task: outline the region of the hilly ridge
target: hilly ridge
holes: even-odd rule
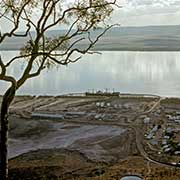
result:
[[[96,45],[93,50],[101,50],[99,51],[108,50],[118,50],[141,51],[179,51],[180,49],[180,26],[178,25],[176,26],[157,26],[135,27],[117,27],[113,28],[106,33],[100,40]],[[12,39],[7,39],[4,43],[0,45],[0,50],[19,50],[27,42],[28,38],[23,38],[19,39],[15,38],[10,38]],[[52,30],[47,33],[47,36],[56,36],[64,34],[67,31],[63,30]],[[77,45],[77,47],[81,48],[85,48],[87,45],[87,40],[84,40]],[[92,34],[92,38],[95,38],[102,30],[98,29],[100,30],[93,31]]]

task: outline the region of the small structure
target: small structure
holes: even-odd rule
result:
[[[180,123],[180,119],[176,119],[175,121],[176,123]]]
[[[174,154],[176,155],[180,155],[180,151],[175,151]]]
[[[154,134],[153,133],[149,133],[151,134],[148,134],[146,138],[149,140],[153,138]]]
[[[174,130],[170,127],[169,126],[166,130],[166,133],[170,134],[173,133]]]
[[[167,140],[165,139],[162,140],[162,145],[166,145],[167,144]]]
[[[107,92],[97,91],[96,93],[92,92],[93,93],[89,92],[86,92],[85,95],[88,96],[114,96],[119,97],[120,93],[121,92],[114,92],[110,93],[112,92]]]
[[[170,136],[164,136],[164,139],[170,139]]]
[[[165,151],[163,152],[167,153],[171,151],[173,149],[170,147],[163,150]]]
[[[158,125],[155,125],[151,131],[152,132],[157,132],[158,128]]]
[[[150,123],[150,119],[151,118],[147,117],[145,118],[144,119],[144,124],[149,124]]]
[[[94,118],[99,120],[103,120],[103,117],[104,119],[106,115],[104,114],[96,114]]]
[[[100,105],[100,107],[103,107],[101,108],[105,107],[105,102],[101,102]]]
[[[119,107],[118,106],[117,104],[114,104],[114,107],[115,109]]]
[[[32,113],[31,116],[32,118],[41,119],[41,118],[46,119],[64,119],[64,115],[60,114],[51,114],[37,113]]]
[[[161,148],[164,149],[164,150],[170,147],[169,146],[169,145],[165,145]]]
[[[176,111],[176,115],[180,115],[180,111]]]
[[[149,141],[151,142],[150,143],[153,145],[158,145],[158,141],[154,139],[153,139]]]
[[[33,112],[31,115],[32,118],[41,119],[41,118],[44,119],[61,119],[61,120],[66,118],[68,119],[75,118],[86,115],[86,112],[65,112],[61,114],[55,114],[45,113]]]
[[[109,107],[111,106],[111,103],[108,103],[106,104],[108,108]]]

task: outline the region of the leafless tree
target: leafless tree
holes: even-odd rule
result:
[[[92,53],[92,49],[97,42],[106,32],[115,25],[107,25],[107,18],[109,18],[115,6],[117,6],[116,0],[75,0],[71,1],[65,0],[1,0],[0,7],[0,21],[6,21],[10,24],[8,29],[4,30],[0,29],[0,45],[3,44],[6,39],[15,37],[19,38],[28,37],[28,40],[25,46],[21,49],[20,54],[5,62],[0,55],[0,80],[5,81],[10,83],[10,86],[4,94],[1,106],[1,142],[0,146],[1,158],[1,164],[0,171],[2,180],[8,180],[8,160],[7,156],[8,140],[8,109],[15,96],[17,90],[29,79],[40,75],[43,69],[56,65],[66,65],[70,63],[74,63],[80,59],[82,54]],[[25,67],[22,71],[22,76],[18,79],[12,76],[8,75],[7,69],[15,63],[20,61],[25,61],[26,63]],[[47,32],[55,28],[59,29],[63,27],[65,27],[66,31],[57,36],[47,36]],[[96,37],[92,37],[92,30],[100,26],[104,28]],[[84,41],[85,39],[87,43],[87,46],[83,48],[79,48],[78,44]],[[22,26],[24,26],[24,31],[20,31]],[[74,55],[74,54],[76,54],[76,59]]]

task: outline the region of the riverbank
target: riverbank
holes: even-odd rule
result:
[[[180,160],[178,155],[173,155],[169,153],[161,152],[161,146],[164,136],[163,131],[168,128],[170,123],[166,116],[170,110],[173,112],[180,110],[180,99],[174,98],[163,99],[157,96],[148,96],[126,95],[118,97],[104,96],[74,96],[17,96],[10,108],[10,134],[9,147],[10,175],[11,179],[28,179],[29,175],[35,179],[66,179],[87,180],[91,179],[114,180],[128,174],[133,174],[141,176],[145,179],[162,180],[178,180],[180,173],[180,169],[177,167],[165,166],[166,162],[172,163],[176,160]],[[146,139],[145,134],[149,133],[152,128],[161,123],[161,127],[153,134],[153,139]],[[178,129],[180,125],[171,121],[171,127]],[[155,157],[160,163],[149,161]],[[178,137],[179,132],[175,132],[174,136]],[[158,144],[152,144],[155,140]],[[172,142],[178,139],[171,139]]]

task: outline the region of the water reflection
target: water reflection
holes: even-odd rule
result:
[[[180,52],[116,52],[110,51],[112,52],[102,52],[102,56],[97,54],[84,56],[79,62],[72,64],[67,67],[63,66],[57,69],[55,68],[49,71],[45,71],[38,77],[27,81],[25,85],[18,91],[18,94],[39,94],[46,95],[50,94],[55,95],[64,93],[75,92],[81,92],[86,91],[89,89],[100,89],[102,90],[106,88],[113,89],[121,92],[140,93],[150,93],[163,95],[168,96],[180,96]],[[17,77],[21,75],[21,70],[23,67],[22,63],[20,66],[14,65],[14,68],[10,69],[9,68],[9,72]],[[2,52],[3,56],[6,60],[10,58],[10,56],[18,52]],[[0,93],[2,94],[7,86],[5,83],[0,82]]]

